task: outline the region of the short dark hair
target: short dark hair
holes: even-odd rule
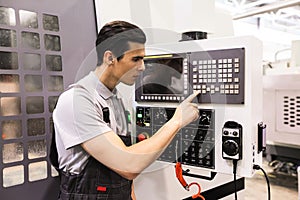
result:
[[[101,65],[103,61],[103,56],[105,51],[109,50],[110,51],[117,57],[118,61],[122,58],[125,52],[125,51],[129,50],[129,46],[128,42],[135,42],[143,44],[146,42],[146,36],[144,32],[137,26],[128,22],[124,21],[113,21],[104,25],[99,32],[96,42],[97,59],[98,59],[97,65]]]

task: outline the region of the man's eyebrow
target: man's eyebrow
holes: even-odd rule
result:
[[[144,56],[134,56],[133,59],[144,59]]]

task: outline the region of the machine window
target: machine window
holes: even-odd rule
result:
[[[45,48],[46,50],[55,51],[60,51],[61,49],[60,41],[60,37],[56,35],[45,34],[44,37],[44,42]]]
[[[24,166],[22,165],[16,165],[18,166],[8,167],[3,169],[3,187],[9,187],[22,184],[24,183]]]
[[[20,18],[20,22],[21,26],[28,28],[36,28],[34,29],[38,28],[38,22],[37,13],[35,12],[28,11],[24,10],[20,10],[19,13]]]
[[[16,47],[17,45],[17,41],[16,32],[15,30],[5,29],[0,28],[0,46],[3,47]]]
[[[0,70],[14,70],[18,69],[18,54],[15,52],[8,52],[0,51],[0,56],[1,60],[0,65]],[[3,41],[1,40],[0,41],[1,41],[0,43]],[[0,36],[0,40],[1,38],[1,36]],[[0,32],[0,35],[1,35],[1,34]],[[1,29],[0,31],[1,32]]]
[[[41,56],[40,54],[28,53],[24,53],[23,56],[23,68],[26,70],[40,71],[41,69]]]
[[[0,74],[0,92],[3,93],[15,93],[20,92],[20,86],[19,75],[13,74]]]
[[[28,142],[28,158],[31,159],[41,158],[42,157],[46,157],[47,153],[46,140],[36,140]]]
[[[0,104],[1,116],[11,116],[20,115],[21,113],[21,98],[19,97],[1,97],[0,100]]]
[[[55,32],[59,31],[59,24],[58,17],[53,15],[45,14],[43,14],[43,28],[46,30],[53,31],[57,31]]]
[[[63,89],[63,77],[61,76],[49,76],[48,79],[48,91],[63,91],[64,87]]]
[[[12,8],[0,7],[0,24],[5,25],[11,26],[15,26],[16,24],[15,10]]]
[[[32,114],[43,113],[44,111],[44,97],[42,96],[31,96],[26,98],[26,110],[27,114]]]
[[[22,161],[24,158],[24,150],[23,143],[19,142],[21,143],[12,143],[4,144],[2,148],[3,162],[4,163],[11,163],[19,161]]]
[[[36,49],[40,49],[40,37],[38,33],[22,31],[21,35],[22,37],[22,46],[23,48]]]
[[[47,162],[45,161],[40,161],[42,162],[38,162],[30,163],[28,167],[29,173],[29,181],[31,182],[40,180],[48,178],[47,177]]]
[[[27,132],[28,136],[33,136],[44,135],[45,133],[45,119],[43,118],[31,118],[33,119],[28,119],[27,122]]]
[[[48,71],[62,71],[62,59],[60,55],[46,55],[46,67]]]
[[[24,79],[25,81],[25,88],[26,92],[41,92],[43,89],[43,83],[42,76],[40,75],[25,75]]]
[[[22,124],[21,120],[4,120],[6,121],[2,121],[1,125],[2,135],[2,139],[5,140],[21,138],[22,136]]]

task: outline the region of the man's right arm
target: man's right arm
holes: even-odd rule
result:
[[[158,158],[180,129],[198,118],[198,109],[196,104],[192,103],[192,100],[199,94],[197,93],[190,95],[190,96],[178,106],[172,118],[163,126],[150,138],[130,146],[125,146],[121,139],[112,131],[107,132],[82,143],[82,147],[92,156],[100,162],[113,170],[125,178],[132,180],[142,171]]]

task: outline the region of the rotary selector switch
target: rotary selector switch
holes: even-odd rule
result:
[[[164,124],[167,120],[168,122],[168,118],[167,113],[165,108],[159,108],[159,109],[155,111],[154,116],[154,121],[159,124]]]
[[[210,126],[211,122],[211,119],[209,114],[205,112],[201,112],[203,113],[200,113],[199,121],[199,125],[207,127]]]

